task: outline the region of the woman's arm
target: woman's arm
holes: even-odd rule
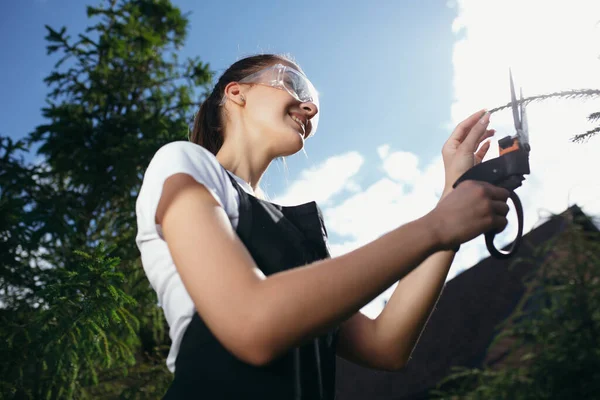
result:
[[[163,232],[179,274],[198,311],[207,325],[224,346],[241,359],[255,365],[263,365],[292,347],[347,319],[389,286],[407,274],[431,254],[471,239],[488,230],[500,227],[506,220],[497,215],[498,203],[506,202],[507,192],[489,185],[466,182],[428,215],[398,228],[369,244],[340,257],[319,261],[309,265],[278,273],[265,278],[234,231],[224,211],[204,186],[186,174],[177,174],[166,180],[156,216],[157,220],[162,226]],[[466,219],[468,223],[457,223]]]
[[[386,370],[398,370],[406,364],[433,309],[441,293],[454,256],[454,251],[440,251],[427,258],[421,265],[399,281],[385,308],[374,321],[359,312],[342,325],[338,345],[338,354],[348,360],[367,367]],[[489,115],[479,111],[460,123],[443,146],[442,153],[444,162],[446,187],[440,200],[441,202],[452,190],[452,184],[466,171],[483,160],[489,147],[489,142],[481,143],[494,134],[494,130],[488,130]]]
[[[420,265],[399,281],[385,307],[376,319],[372,319],[359,312],[354,315],[341,326],[337,348],[337,352],[339,356],[362,366],[381,370],[394,371],[401,369],[406,365],[425,325],[443,289],[447,275],[455,255],[454,251],[440,251],[430,256]],[[449,193],[445,191],[442,199]]]
[[[360,365],[371,368],[390,371],[399,370],[405,366],[434,307],[442,291],[448,271],[454,257],[454,251],[440,251],[430,256],[417,268],[410,272],[407,276],[400,280],[384,309],[376,319],[371,319],[361,313],[357,313],[342,325],[339,336],[337,351],[339,356]]]

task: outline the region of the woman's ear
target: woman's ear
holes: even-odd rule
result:
[[[224,93],[225,97],[230,100],[241,106],[245,106],[245,98],[242,92],[242,88],[240,84],[236,82],[231,82],[225,86]]]

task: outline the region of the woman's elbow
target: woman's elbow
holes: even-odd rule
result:
[[[407,364],[407,360],[403,358],[397,358],[399,359],[393,360],[389,363],[388,362],[387,370],[391,372],[397,372],[404,369],[405,368]]]
[[[268,365],[277,358],[278,354],[275,344],[276,340],[272,336],[274,329],[271,329],[269,324],[259,318],[250,318],[246,322],[243,327],[239,326],[233,328],[234,332],[230,335],[229,351],[236,357],[242,361],[248,364],[259,367]]]
[[[247,341],[247,348],[238,351],[238,358],[239,358],[246,363],[256,367],[261,367],[266,366],[272,362],[275,358],[274,354],[270,349],[255,342]]]
[[[378,369],[388,372],[397,372],[405,368],[408,362],[407,356],[399,355],[395,355],[389,354],[385,357],[380,358],[379,367]]]

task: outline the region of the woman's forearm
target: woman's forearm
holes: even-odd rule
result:
[[[258,331],[254,332],[253,339],[269,360],[297,343],[345,320],[394,283],[409,273],[433,253],[439,250],[439,244],[429,216],[425,216],[392,231],[367,245],[341,256],[316,262],[305,267],[297,268],[272,275],[259,283],[252,300],[255,304],[249,304],[250,309],[257,310],[254,326]]]
[[[434,253],[403,279],[399,281],[384,309],[374,321],[375,342],[384,349],[386,354],[390,354],[392,369],[402,368],[407,362],[441,294],[450,268],[455,256],[455,252],[446,250]],[[446,197],[453,189],[444,189],[440,201]]]
[[[408,360],[431,313],[435,306],[444,286],[446,278],[455,254],[453,251],[440,251],[430,256],[418,267],[411,272],[399,282],[384,309],[375,320],[375,341],[378,347],[384,348],[392,361],[393,369],[402,368]]]

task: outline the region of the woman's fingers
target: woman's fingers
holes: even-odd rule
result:
[[[475,164],[478,164],[482,162],[490,147],[490,142],[488,141],[489,142],[485,142],[475,154]]]
[[[477,146],[481,145],[482,142],[487,139],[493,136],[494,136],[495,132],[496,132],[495,129],[487,129],[484,135],[482,136],[477,144]]]
[[[476,151],[475,156],[475,163],[477,164],[481,162],[487,153],[490,147],[491,143],[492,142],[488,141],[482,144],[485,140],[491,137],[495,134],[495,130],[493,129],[488,129],[485,134],[481,137],[479,142],[476,146],[482,146]]]
[[[506,227],[508,223],[507,215],[510,209],[508,205],[505,201],[493,201],[492,206],[494,210],[494,224],[495,228],[494,232],[499,233],[503,231]]]
[[[486,189],[491,199],[497,201],[506,202],[510,196],[510,191],[506,189],[487,182],[480,182]]]
[[[496,200],[492,202],[492,206],[494,210],[495,214],[505,217],[506,217],[510,209],[509,206],[506,201],[500,201]]]
[[[490,113],[485,113],[473,126],[461,145],[462,151],[470,153],[474,153],[480,142],[482,137],[486,134],[488,125],[490,120]]]
[[[457,126],[451,135],[449,140],[456,140],[462,142],[469,133],[473,127],[481,118],[485,114],[486,110],[480,110],[470,116],[457,125]]]

